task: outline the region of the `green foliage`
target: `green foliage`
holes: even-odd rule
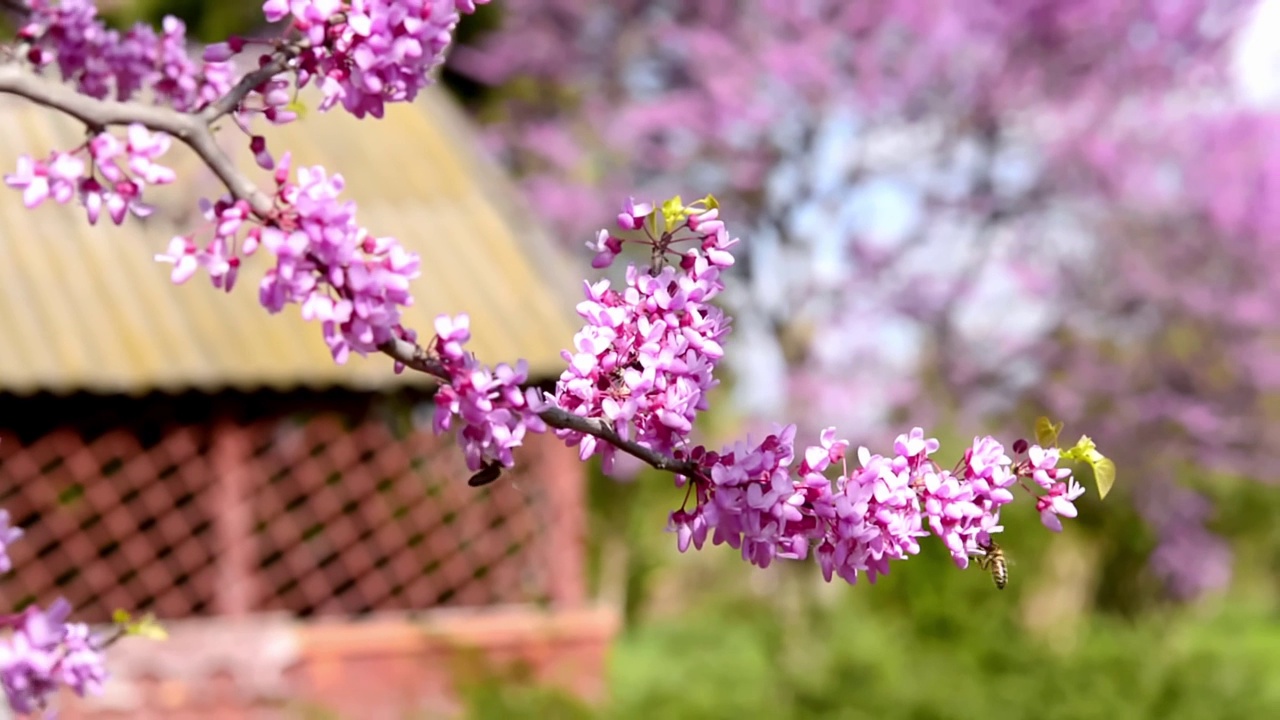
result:
[[[468,687],[464,693],[467,706],[467,717],[471,720],[593,720],[596,716],[593,711],[581,701],[565,693],[526,682],[505,682],[497,677],[486,682]]]
[[[635,718],[656,710],[664,717],[713,720],[739,717],[920,719],[1003,718],[1178,718],[1269,717],[1280,711],[1280,692],[1267,681],[1280,656],[1280,633],[1273,630],[1265,640],[1251,635],[1248,623],[1208,622],[1171,635],[1152,623],[1141,627],[1100,622],[1082,631],[1079,648],[1059,654],[1020,631],[1007,612],[981,613],[971,607],[948,603],[940,592],[931,599],[939,606],[914,618],[884,609],[872,611],[846,594],[844,601],[816,613],[806,628],[782,632],[778,615],[729,613],[711,608],[628,639],[619,649],[615,669],[615,704],[600,717]],[[1243,656],[1231,651],[1238,641],[1247,639],[1255,652]]]
[[[845,589],[831,606],[810,603],[801,613],[781,613],[769,601],[738,598],[708,602],[678,617],[646,623],[623,638],[615,650],[611,675],[612,701],[592,712],[558,695],[522,685],[472,697],[472,718],[549,718],[735,720],[739,718],[885,720],[959,720],[991,718],[1061,720],[1100,718],[1171,720],[1276,717],[1280,710],[1280,686],[1270,681],[1280,663],[1280,628],[1251,613],[1222,614],[1206,620],[1182,619],[1174,626],[1154,621],[1137,624],[1096,620],[1079,629],[1076,648],[1060,652],[1020,629],[1012,605],[970,604],[950,594],[954,588],[918,593],[914,601],[896,608],[869,588]]]
[[[164,15],[175,15],[187,24],[190,36],[207,43],[225,40],[229,35],[249,33],[264,24],[261,0],[221,0],[215,3],[204,0],[134,0],[113,7],[103,13],[113,26],[126,27],[141,20],[158,27]]]

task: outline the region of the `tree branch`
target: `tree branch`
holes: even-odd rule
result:
[[[200,112],[198,117],[206,126],[210,126],[219,118],[234,111],[243,101],[248,94],[287,69],[288,62],[295,56],[297,51],[293,45],[276,52],[266,64],[247,74],[226,94]]]
[[[41,76],[15,63],[0,64],[0,93],[14,94],[46,107],[60,111],[81,121],[92,128],[98,129],[113,126],[141,123],[155,130],[166,132],[181,139],[192,134],[197,126],[189,116],[164,107],[135,101],[100,100],[80,93],[69,86]]]
[[[602,419],[582,417],[558,408],[551,408],[537,414],[550,427],[577,431],[603,440],[659,470],[690,476],[697,474],[698,465],[690,461],[679,461],[630,440],[623,439],[609,423]],[[407,368],[443,379],[447,378],[448,374],[440,363],[416,343],[394,338],[379,347],[380,351],[402,364]]]
[[[256,215],[264,219],[272,213],[273,203],[272,198],[256,187],[251,180],[239,171],[232,160],[217,143],[208,125],[199,125],[197,131],[183,141],[190,147],[224,184],[233,196],[248,203]]]
[[[80,93],[68,86],[37,74],[17,64],[0,64],[0,93],[16,95],[71,116],[95,130],[138,123],[153,131],[162,132],[178,139],[192,149],[223,183],[234,196],[249,203],[256,214],[265,219],[274,207],[271,198],[256,187],[252,181],[237,169],[233,161],[217,143],[212,133],[210,123],[203,115],[192,115],[161,106],[135,101],[118,101],[94,98]]]

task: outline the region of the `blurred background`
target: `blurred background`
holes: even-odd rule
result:
[[[724,383],[699,435],[712,447],[777,422],[797,422],[807,443],[829,424],[854,443],[882,448],[914,424],[930,428],[953,458],[975,433],[1027,436],[1038,414],[1065,421],[1067,441],[1088,433],[1119,466],[1118,486],[1103,504],[1090,489],[1062,535],[1049,534],[1024,502],[1005,512],[1012,582],[1000,593],[981,572],[959,572],[935,543],[873,586],[826,585],[809,564],[753,569],[724,547],[681,556],[663,526],[678,497],[668,477],[632,466],[607,479],[551,444],[532,448],[523,475],[481,494],[464,489],[457,451],[419,429],[431,388],[392,375],[381,358],[333,368],[317,332],[296,317],[265,317],[246,286],[231,303],[201,287],[170,288],[149,260],[215,183],[193,169],[147,225],[146,248],[124,252],[139,233],[86,230],[71,211],[28,212],[4,197],[3,265],[33,278],[74,267],[86,280],[56,294],[15,276],[0,316],[24,341],[0,349],[0,472],[18,487],[0,500],[33,535],[16,548],[5,600],[63,592],[98,621],[122,605],[188,624],[190,650],[147,665],[148,645],[119,663],[154,709],[238,656],[200,663],[229,616],[261,643],[262,667],[230,683],[282,712],[314,717],[635,718],[1232,718],[1280,716],[1280,293],[1280,1],[1126,0],[803,0],[497,0],[463,21],[439,91],[384,120],[359,123],[316,112],[271,136],[273,145],[344,174],[371,231],[396,236],[431,260],[417,289],[421,328],[435,312],[471,312],[482,360],[530,359],[539,380],[552,380],[576,326],[572,311],[594,229],[610,226],[623,200],[715,194],[742,246],[724,303],[736,320]],[[177,14],[201,41],[260,32],[260,2],[145,0],[108,4],[118,25]],[[70,144],[76,129],[12,102],[8,158]],[[394,710],[358,697],[395,675]],[[58,232],[84,244],[21,243]],[[426,685],[450,700],[424,700]]]

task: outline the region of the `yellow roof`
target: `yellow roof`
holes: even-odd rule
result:
[[[198,196],[220,196],[223,188],[177,141],[162,160],[180,174],[177,184],[148,191],[157,213],[146,221],[131,217],[119,228],[106,218],[91,228],[78,205],[59,206],[50,201],[34,211],[23,208],[20,191],[0,185],[0,392],[75,391],[142,393],[153,390],[326,386],[372,389],[427,381],[412,372],[394,376],[389,358],[353,356],[344,367],[332,362],[317,323],[302,320],[296,305],[273,317],[257,303],[257,282],[270,259],[269,252],[249,258],[231,295],[217,291],[202,274],[180,287],[169,283],[169,266],[152,260],[176,236],[203,222],[196,205]],[[557,373],[578,324],[572,308],[580,297],[581,274],[522,207],[509,181],[483,154],[464,116],[442,90],[431,90],[416,105],[389,105],[385,119],[357,121],[340,109],[311,114],[287,127],[261,127],[273,151],[293,150],[294,166],[319,164],[346,177],[348,197],[358,202],[358,221],[374,235],[395,237],[422,257],[422,274],[412,287],[416,304],[407,310],[404,323],[429,340],[437,313],[471,315],[474,352],[487,363],[527,358],[534,376]],[[83,140],[83,128],[58,113],[0,95],[0,173],[12,172],[18,156],[68,148]],[[270,174],[253,165],[244,135],[228,121],[219,134],[263,187],[271,188]]]

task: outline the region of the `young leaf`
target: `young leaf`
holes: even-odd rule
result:
[[[296,114],[299,120],[305,119],[308,113],[308,109],[305,103],[300,100],[295,98],[285,106],[285,109]]]
[[[671,232],[682,222],[686,212],[681,196],[678,195],[662,203],[661,211],[665,224],[664,231]]]
[[[1048,418],[1043,416],[1038,418],[1035,424],[1035,435],[1037,444],[1046,448],[1056,446],[1059,435],[1063,427],[1063,423],[1061,422],[1055,424]]]
[[[162,627],[153,614],[149,613],[137,620],[125,623],[124,628],[125,635],[136,636],[159,641],[167,640],[168,632]]]
[[[125,610],[116,610],[111,617],[115,622],[123,630],[125,635],[134,635],[134,637],[146,638],[152,641],[166,641],[169,637],[169,632],[161,626],[155,615],[150,612],[134,621]]]
[[[1114,463],[1099,452],[1094,442],[1087,436],[1082,436],[1075,446],[1062,452],[1061,457],[1068,461],[1074,461],[1088,465],[1094,476],[1100,499],[1104,499],[1111,490],[1115,482],[1116,470]]]
[[[1061,451],[1061,457],[1064,459],[1088,462],[1091,455],[1098,455],[1095,443],[1087,436],[1082,436],[1075,446]]]
[[[1109,458],[1103,457],[1099,453],[1099,459],[1092,466],[1100,499],[1104,499],[1114,485],[1116,474],[1116,469],[1114,463]]]

